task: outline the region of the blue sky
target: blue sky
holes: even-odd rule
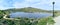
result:
[[[18,8],[29,7],[33,7],[41,9],[50,10],[52,10],[52,2],[55,1],[55,10],[60,10],[60,0],[0,0],[0,9],[3,10],[11,8]]]

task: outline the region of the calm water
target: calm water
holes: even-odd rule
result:
[[[11,18],[18,17],[22,17],[33,18],[41,18],[51,16],[51,14],[45,13],[30,13],[18,12],[14,12],[16,13],[11,13],[10,16]]]

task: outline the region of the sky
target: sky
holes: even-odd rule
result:
[[[54,7],[55,5],[54,9],[55,7],[55,10],[60,10],[60,0],[0,0],[0,9],[3,10],[13,8],[21,8],[28,7],[32,7],[41,9],[48,10],[52,10],[53,4],[52,6],[52,2],[55,2]]]

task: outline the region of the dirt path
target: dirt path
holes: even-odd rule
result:
[[[60,16],[56,17],[55,16],[54,21],[57,22],[53,25],[60,25]]]
[[[7,15],[4,15],[3,17],[4,19],[13,20],[20,20],[20,19],[8,18],[7,19]]]

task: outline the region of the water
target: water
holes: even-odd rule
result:
[[[17,17],[21,17],[32,18],[39,18],[48,17],[52,15],[48,13],[31,13],[19,12],[14,12],[16,13],[11,13],[10,16],[12,18]]]

